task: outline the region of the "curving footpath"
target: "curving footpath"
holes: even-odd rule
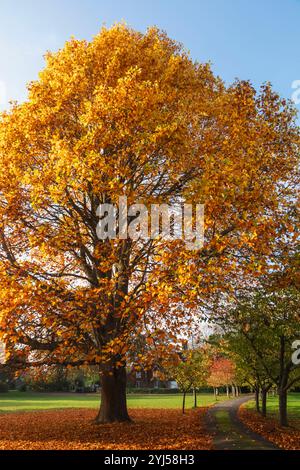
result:
[[[238,411],[240,406],[244,403],[254,398],[251,394],[243,397],[234,399],[219,403],[210,408],[207,413],[207,424],[208,430],[213,436],[213,450],[278,450],[278,447],[252,431],[242,423],[238,417]]]

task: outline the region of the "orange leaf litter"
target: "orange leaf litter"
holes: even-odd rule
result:
[[[261,435],[281,448],[287,450],[300,450],[300,420],[291,420],[289,428],[281,427],[275,419],[267,418],[262,417],[260,414],[254,411],[248,410],[242,406],[239,411],[239,417],[247,426],[255,432]]]
[[[107,424],[98,426],[92,423],[97,411],[86,409],[70,409],[65,410],[30,412],[0,414],[0,450],[101,450],[144,449],[152,450],[161,449],[177,449],[184,450],[211,449],[211,437],[205,432],[203,421],[205,409],[188,411],[186,415],[182,415],[180,410],[154,409],[129,410],[134,423],[121,423]]]

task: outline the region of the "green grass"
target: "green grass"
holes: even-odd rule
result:
[[[217,426],[220,431],[226,433],[230,433],[228,432],[232,431],[232,426],[230,418],[228,411],[224,410],[219,410],[215,412],[215,417],[217,422]]]
[[[12,392],[0,394],[0,412],[28,411],[67,408],[99,408],[99,394],[88,394],[42,393],[20,392],[12,391]],[[179,394],[161,395],[132,395],[128,395],[128,404],[129,408],[181,408],[182,404],[182,396]],[[198,394],[198,406],[206,406],[215,403],[214,394]],[[193,405],[193,397],[189,394],[186,398],[186,408],[191,408]],[[219,401],[227,398],[220,396]]]
[[[290,393],[288,396],[288,416],[290,420],[300,420],[300,393]],[[267,416],[278,419],[278,396],[273,397],[269,396],[267,403]],[[251,401],[246,404],[247,408],[251,409],[255,409],[255,401]],[[299,424],[300,426],[300,421]]]

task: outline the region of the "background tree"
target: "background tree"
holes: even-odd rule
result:
[[[223,357],[216,357],[211,364],[209,376],[207,381],[208,385],[214,387],[215,396],[218,388],[224,386],[226,387],[226,393],[229,397],[229,385],[235,390],[235,367],[233,363],[230,359]],[[234,391],[234,397],[236,394]]]
[[[66,392],[70,391],[81,392],[90,392],[95,391],[95,384],[99,383],[99,372],[97,367],[82,366],[69,368],[58,364],[58,365],[34,367],[29,368],[19,374],[19,376],[28,387],[30,389],[36,391]]]
[[[267,410],[267,394],[273,383],[266,369],[261,363],[260,359],[245,335],[235,330],[225,335],[225,343],[224,348],[232,359],[235,365],[236,375],[241,383],[248,385],[255,393],[255,398],[256,410],[260,412],[260,393],[262,400],[262,405],[261,409],[263,416],[266,416]],[[272,370],[274,359],[272,356],[272,364],[268,363],[268,369]],[[268,361],[268,357],[265,355],[265,361]],[[265,344],[261,344],[262,351]]]
[[[181,354],[177,365],[170,366],[167,370],[167,376],[176,381],[180,390],[182,391],[183,395],[182,411],[184,415],[186,396],[187,392],[195,389],[194,402],[194,407],[197,407],[197,399],[196,390],[205,384],[209,373],[209,368],[211,359],[209,352],[205,347],[189,350]]]
[[[291,288],[286,288],[275,291],[262,289],[237,297],[237,304],[231,311],[225,322],[226,328],[229,333],[230,348],[238,359],[239,366],[244,369],[246,374],[252,377],[255,382],[256,394],[260,389],[262,393],[262,413],[266,414],[267,393],[273,383],[277,388],[279,399],[279,406],[280,424],[284,426],[288,425],[287,412],[287,391],[300,381],[300,369],[293,361],[293,342],[299,338],[299,313],[300,299],[298,290]]]

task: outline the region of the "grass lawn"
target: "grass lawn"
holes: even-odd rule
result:
[[[205,428],[205,408],[193,411],[193,395],[186,396],[186,414],[181,414],[182,394],[146,394],[140,395],[128,394],[128,403],[133,423],[115,423],[96,427],[93,423],[100,400],[99,394],[51,393],[12,392],[0,395],[0,450],[24,449],[29,450],[47,449],[51,450],[74,449],[88,450],[105,449],[178,449],[182,450],[203,449],[210,450],[212,440]],[[214,394],[198,394],[198,407],[205,407],[215,402]],[[218,401],[225,400],[226,396],[221,396]]]
[[[293,423],[295,425],[300,428],[300,393],[290,393],[288,396],[288,417]],[[267,403],[267,416],[273,418],[278,419],[278,396],[274,397],[269,396]],[[246,404],[246,408],[251,409],[255,409],[255,402],[251,401]]]
[[[0,394],[0,412],[28,411],[67,408],[99,408],[99,394],[93,394],[57,393],[37,393],[12,391],[12,392]],[[178,394],[172,394],[168,395],[160,394],[142,394],[144,395],[128,394],[128,404],[129,408],[160,408],[177,409],[182,407],[182,395]],[[198,394],[198,406],[206,406],[215,403],[214,394]],[[186,408],[191,408],[193,405],[193,397],[190,395],[186,397]],[[226,396],[219,396],[218,401],[226,400]]]

